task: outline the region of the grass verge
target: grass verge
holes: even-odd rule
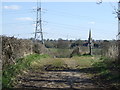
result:
[[[97,73],[95,75],[96,78],[94,79],[99,83],[104,83],[104,85],[110,85],[108,86],[112,85],[110,86],[120,87],[120,72],[119,74],[120,68],[120,64],[116,61],[108,58],[102,57],[100,62],[97,62],[93,64],[93,66],[97,71]]]

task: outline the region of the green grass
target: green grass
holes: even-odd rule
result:
[[[92,64],[96,62],[99,62],[99,58],[93,57],[95,56],[85,55],[87,56],[83,56],[77,57],[79,56],[74,56],[73,59],[77,61],[77,63],[79,66],[79,68],[85,68],[92,67]]]
[[[104,57],[101,57],[101,61],[99,62],[94,63],[93,66],[98,72],[96,74],[97,77],[100,78],[101,82],[103,81],[109,83],[111,82],[112,83],[110,84],[115,83],[120,85],[120,74],[119,73],[120,67],[119,63],[118,63],[114,60]]]
[[[40,61],[42,58],[46,58],[50,56],[46,55],[32,54],[34,55],[29,55],[23,58],[21,58],[17,60],[16,59],[16,64],[7,66],[3,69],[2,83],[3,87],[5,87],[9,88],[13,86],[15,82],[17,75],[22,74],[22,71],[26,70],[33,67],[31,67],[32,62],[36,61]]]

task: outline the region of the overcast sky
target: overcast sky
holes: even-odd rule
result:
[[[117,19],[115,14],[113,14],[114,10],[113,6],[115,6],[117,10],[117,3],[115,2],[105,2],[99,5],[100,4],[96,4],[96,2],[42,2],[42,22],[44,38],[47,39],[56,39],[60,38],[67,39],[87,39],[88,37],[88,32],[90,28],[92,31],[92,35],[93,39],[116,39],[116,37],[118,30]],[[35,11],[36,7],[36,3],[30,2],[4,2],[2,6],[3,24],[3,30],[2,34],[4,35],[13,36],[21,38],[27,38],[34,37],[35,27],[36,13]]]

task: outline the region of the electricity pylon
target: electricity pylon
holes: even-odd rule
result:
[[[35,35],[34,39],[36,40],[40,38],[41,36],[41,41],[43,45],[44,43],[43,34],[42,29],[42,25],[41,12],[41,0],[39,3],[37,0],[37,13],[36,22]]]

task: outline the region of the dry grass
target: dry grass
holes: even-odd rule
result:
[[[94,62],[98,62],[100,60],[95,57],[89,56],[82,56],[80,57],[76,56],[72,58],[46,58],[39,60],[35,61],[30,65],[34,68],[43,68],[45,66],[49,65],[50,66],[62,68],[65,69],[63,68],[77,69],[86,68],[91,67]]]

